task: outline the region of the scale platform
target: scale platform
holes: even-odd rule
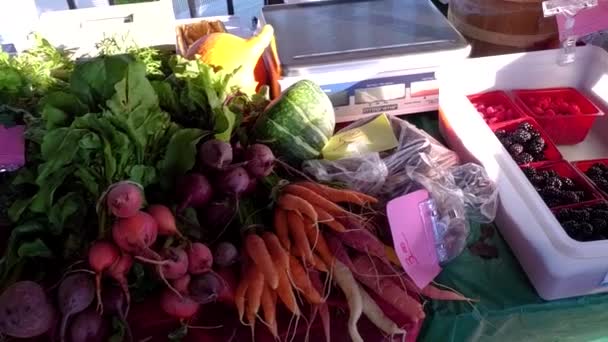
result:
[[[350,121],[379,113],[398,115],[436,110],[438,103],[438,88],[434,72],[443,61],[467,58],[470,52],[470,45],[429,0],[323,0],[304,3],[264,6],[261,22],[271,24],[275,30],[278,56],[281,66],[282,78],[279,83],[283,89],[302,79],[310,79],[320,85],[333,101],[337,122]]]

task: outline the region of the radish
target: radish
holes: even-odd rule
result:
[[[101,312],[103,312],[103,306],[101,298],[101,283],[102,273],[116,263],[120,257],[120,251],[114,244],[104,241],[95,241],[89,249],[88,258],[89,264],[95,273],[95,282],[98,307]]]
[[[177,228],[175,218],[173,214],[169,208],[163,205],[158,204],[152,205],[147,208],[147,212],[152,216],[157,223],[158,227],[158,235],[163,236],[172,236],[176,235],[180,237],[184,237]]]
[[[220,276],[211,271],[204,274],[193,277],[192,281],[190,283],[188,288],[190,296],[193,300],[200,304],[206,304],[215,301],[223,290],[224,288],[224,281]]]
[[[188,266],[188,272],[191,274],[196,275],[204,273],[209,271],[213,263],[213,258],[211,250],[205,245],[199,242],[195,242],[190,245],[187,250],[189,263]]]
[[[158,225],[151,215],[141,211],[139,211],[131,217],[118,219],[113,226],[112,231],[113,241],[119,246],[122,251],[136,255],[149,254],[156,254],[150,250],[150,247],[156,240],[158,232]]]
[[[107,193],[106,198],[107,205],[111,213],[115,216],[121,218],[127,218],[136,214],[142,206],[144,201],[143,187],[137,183],[129,181],[121,181],[110,186]]]
[[[184,296],[181,297],[174,292],[169,289],[165,289],[161,295],[160,300],[160,305],[163,311],[168,314],[179,319],[186,319],[190,318],[196,314],[200,306],[199,304],[188,297]]]
[[[79,313],[86,309],[93,301],[95,297],[95,286],[94,282],[88,274],[84,273],[75,273],[77,274],[70,275],[63,279],[58,288],[58,304],[62,317],[60,328],[60,338],[62,342],[66,341],[65,337],[68,321],[72,315]]]
[[[102,342],[107,340],[109,329],[108,323],[99,313],[92,309],[88,309],[78,314],[73,321],[70,327],[71,342]]]
[[[238,251],[236,247],[232,243],[226,242],[221,242],[216,246],[215,251],[213,255],[213,260],[216,265],[220,267],[224,267],[229,266],[233,264],[237,261],[238,257]]]
[[[172,280],[177,279],[182,277],[188,272],[189,268],[189,256],[182,248],[176,247],[172,247],[174,248],[169,248],[164,251],[163,256],[165,257],[165,261],[160,267],[161,277]]]
[[[191,280],[191,276],[188,274],[186,274],[181,277],[173,280],[171,283],[174,288],[180,293],[185,295],[189,293],[188,288],[189,285]]]
[[[228,143],[215,139],[207,141],[200,146],[198,153],[198,160],[204,165],[215,170],[222,170],[228,167],[232,163],[233,155],[232,146]]]
[[[218,177],[217,182],[221,192],[226,195],[234,196],[234,197],[238,198],[249,188],[250,178],[247,172],[244,168],[240,167],[236,167],[225,171]]]
[[[130,295],[128,287],[127,279],[127,275],[131,268],[133,264],[133,258],[128,254],[122,254],[117,262],[112,265],[107,271],[108,275],[112,278],[118,283],[124,294],[126,302],[125,317],[126,317],[129,311],[130,305]]]
[[[254,144],[249,146],[245,154],[245,158],[247,162],[246,168],[249,174],[250,175],[255,178],[262,178],[267,176],[272,173],[275,160],[275,157],[272,151],[268,146],[261,144]]]
[[[19,281],[7,288],[0,297],[0,335],[6,335],[17,338],[29,338],[39,336],[50,330],[54,323],[55,311],[50,302],[43,288],[35,282],[29,281]]]
[[[196,173],[190,173],[183,176],[177,183],[176,198],[178,203],[179,203],[177,211],[180,212],[187,208],[191,207],[197,209],[204,208],[211,199],[213,195],[213,190],[208,180],[204,175]]]

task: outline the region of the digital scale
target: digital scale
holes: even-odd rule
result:
[[[438,109],[438,85],[435,78],[435,70],[444,62],[469,57],[470,45],[429,0],[323,0],[300,3],[265,6],[262,11],[261,22],[274,26],[282,79],[278,80],[282,90],[301,79],[309,79],[319,84],[331,99],[334,105],[337,122],[351,121],[380,113],[399,115],[434,110]]]

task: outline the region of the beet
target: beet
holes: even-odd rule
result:
[[[192,278],[189,285],[189,296],[195,301],[200,304],[206,304],[217,300],[224,287],[224,283],[220,276],[215,273],[210,271]]]
[[[222,170],[228,167],[232,163],[233,157],[233,153],[231,145],[229,143],[214,139],[207,141],[200,146],[198,153],[198,158],[201,164],[213,169],[218,170]]]
[[[109,329],[108,322],[97,312],[91,308],[76,315],[70,327],[70,332],[71,342],[102,342],[107,341]]]
[[[128,301],[123,290],[119,287],[115,286],[109,286],[104,289],[102,294],[104,313],[117,317],[123,324],[125,328],[125,341],[132,341],[132,333],[129,325],[126,321],[126,317],[128,310],[129,306]]]
[[[245,169],[241,167],[237,167],[229,170],[225,171],[219,176],[217,180],[218,186],[220,190],[224,195],[228,195],[238,197],[246,191],[249,187],[250,178],[249,175]]]
[[[188,257],[189,263],[188,268],[188,272],[193,275],[200,274],[204,273],[210,270],[213,263],[213,258],[211,250],[204,244],[199,242],[195,242],[190,245],[187,250]]]
[[[124,218],[132,216],[142,207],[144,200],[143,188],[137,183],[129,181],[121,181],[110,186],[106,197],[106,201],[109,209],[112,214],[117,217]]]
[[[119,246],[122,251],[138,255],[148,252],[149,248],[156,240],[158,232],[158,226],[155,220],[147,213],[140,211],[133,216],[128,218],[118,219],[113,226],[112,231],[113,241]]]
[[[177,247],[167,248],[163,253],[163,257],[167,263],[161,266],[162,275],[167,279],[177,279],[182,277],[188,272],[189,266],[189,256],[184,249]]]
[[[160,302],[161,307],[164,312],[174,317],[181,319],[185,319],[190,318],[195,315],[198,310],[200,306],[197,302],[186,296],[181,297],[177,294],[169,289],[165,289],[161,295]]]
[[[181,236],[181,234],[178,230],[176,225],[175,218],[173,214],[169,208],[163,205],[155,204],[156,205],[151,205],[147,208],[147,212],[154,218],[158,225],[158,235],[165,236],[172,236],[176,235]]]
[[[221,242],[216,246],[213,259],[216,265],[220,267],[224,267],[229,266],[233,264],[237,261],[238,257],[238,251],[236,247],[232,243],[226,242]]]
[[[224,200],[211,202],[205,209],[198,212],[198,216],[199,222],[205,222],[205,226],[214,231],[220,231],[224,229],[236,215],[236,204],[233,200],[225,199]]]
[[[55,312],[43,288],[35,282],[29,281],[21,281],[12,285],[5,290],[0,297],[0,334],[6,335],[18,338],[29,338],[41,335],[49,331],[54,322]]]
[[[77,273],[68,276],[63,279],[58,288],[58,304],[62,317],[60,332],[61,342],[65,341],[65,337],[68,321],[72,315],[76,314],[81,312],[91,305],[95,296],[95,285],[93,280],[89,274],[83,273]]]
[[[255,178],[262,178],[267,176],[271,174],[273,170],[275,159],[275,157],[272,151],[268,146],[261,144],[253,144],[247,149],[246,153],[245,158],[247,162],[246,168],[250,175]]]
[[[204,208],[211,199],[213,194],[213,190],[208,180],[204,175],[196,173],[190,173],[185,175],[177,182],[176,197],[178,204],[178,212],[190,207],[192,208],[199,209]]]

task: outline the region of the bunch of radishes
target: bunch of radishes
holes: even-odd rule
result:
[[[270,148],[262,144],[253,144],[244,149],[238,143],[233,146],[226,142],[213,139],[202,143],[198,151],[198,164],[195,171],[189,173],[178,180],[176,190],[176,198],[178,205],[178,212],[188,208],[196,209],[201,219],[212,229],[225,227],[235,215],[236,200],[255,191],[258,181],[272,173],[275,161],[275,157]]]

